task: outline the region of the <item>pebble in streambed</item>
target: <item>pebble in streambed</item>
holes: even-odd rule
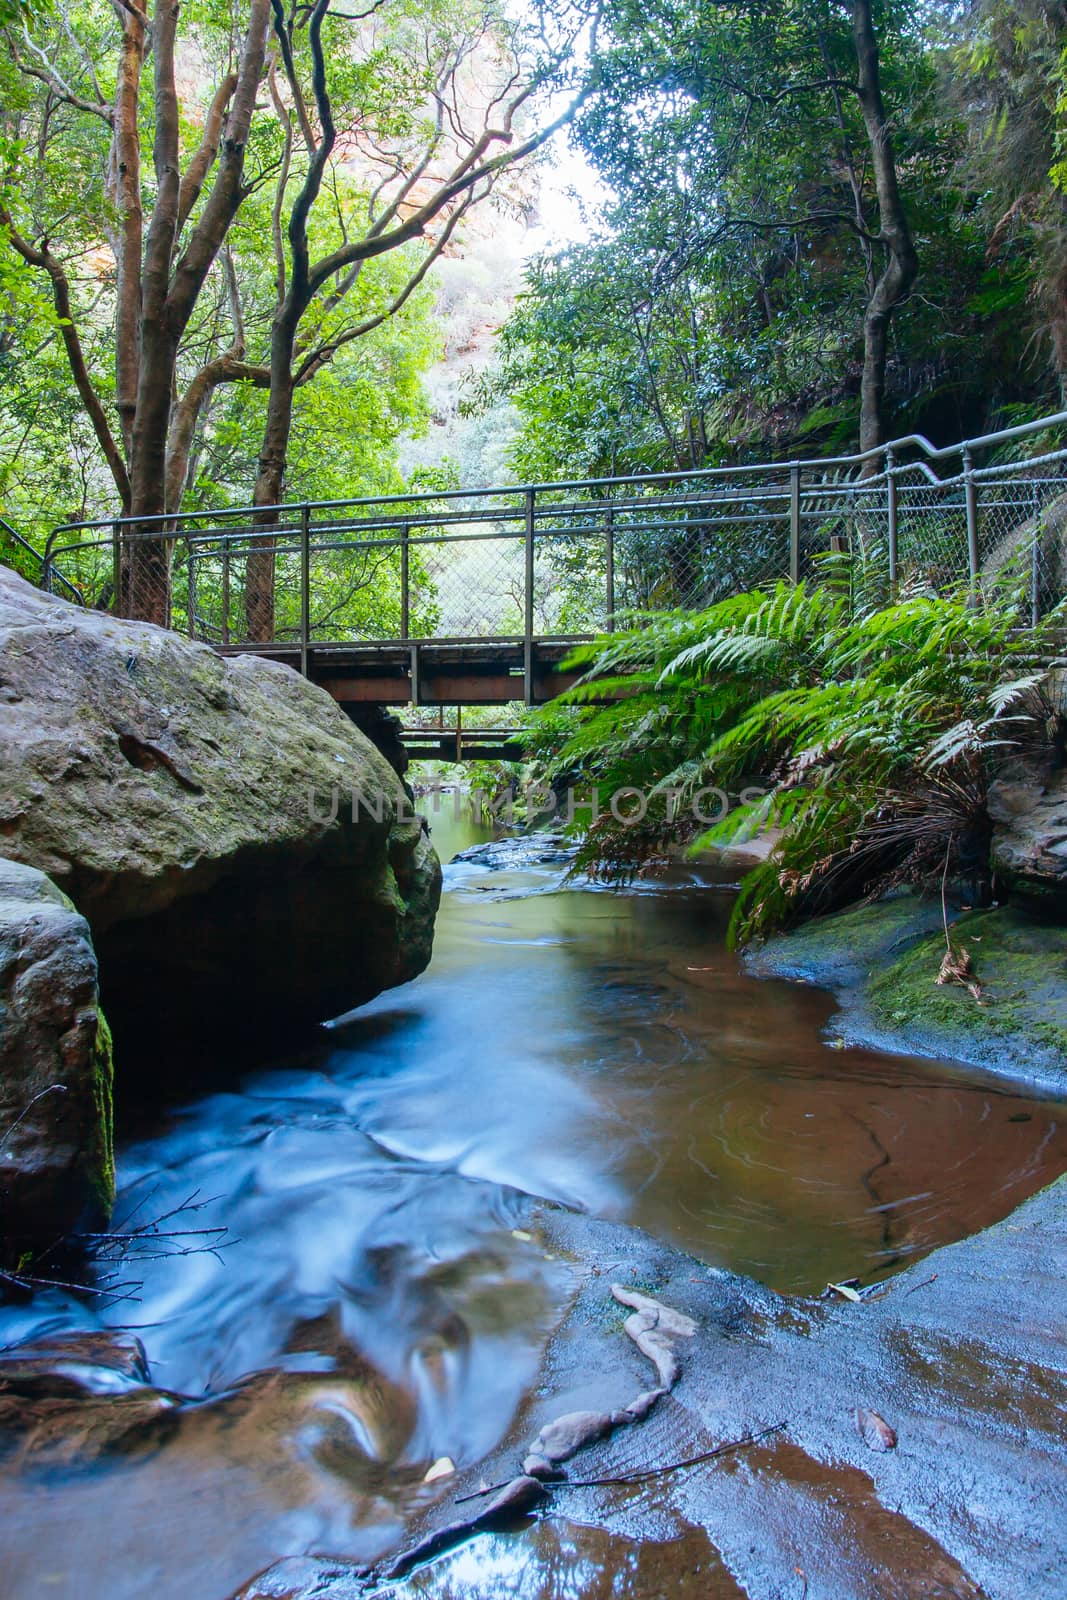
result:
[[[655,1368],[659,1382],[656,1388],[642,1391],[626,1407],[612,1412],[587,1410],[566,1413],[543,1426],[523,1460],[521,1472],[505,1484],[484,1492],[493,1496],[488,1504],[468,1517],[456,1519],[432,1531],[397,1559],[386,1575],[390,1579],[402,1578],[415,1566],[441,1554],[472,1533],[493,1528],[530,1509],[548,1496],[550,1484],[566,1478],[561,1466],[589,1445],[610,1436],[616,1428],[640,1422],[675,1384],[682,1370],[672,1340],[694,1337],[699,1325],[691,1318],[639,1292],[614,1283],[611,1292],[616,1302],[632,1310],[624,1325],[625,1332]]]

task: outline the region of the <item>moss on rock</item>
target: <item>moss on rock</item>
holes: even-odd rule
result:
[[[84,1225],[96,1227],[108,1219],[115,1191],[112,1143],[112,1058],[110,1033],[99,1007],[97,963],[87,923],[61,891],[39,870],[0,858],[0,1259],[11,1261]]]
[[[91,1091],[95,1114],[87,1155],[87,1180],[102,1217],[109,1217],[114,1203],[115,1187],[113,1092],[114,1069],[111,1031],[103,1012],[98,1009],[96,1034],[91,1057]]]
[[[756,976],[796,979],[835,989],[850,988],[862,983],[888,961],[892,961],[943,922],[940,904],[903,893],[816,918],[792,931],[770,939],[746,952],[746,968]]]
[[[983,992],[981,1005],[963,986],[936,984],[946,946],[940,901],[904,893],[817,919],[746,953],[746,966],[754,975],[804,981],[834,990],[844,1009],[838,1028],[847,1039],[901,1052],[929,1054],[964,1061],[1001,1073],[1034,1080],[1053,1090],[1067,1089],[1067,931],[1061,922],[1029,906],[1005,905],[988,911],[950,912],[953,943],[968,949]]]
[[[943,932],[928,934],[869,981],[865,1001],[875,1021],[894,1030],[903,1029],[927,1042],[936,1036],[943,1050],[994,1066],[1041,1067],[1062,1073],[1067,1083],[1067,929],[1015,907],[966,913],[955,921],[950,932],[955,949],[967,948],[982,991],[981,1004],[960,984],[939,986],[936,981],[946,947]]]

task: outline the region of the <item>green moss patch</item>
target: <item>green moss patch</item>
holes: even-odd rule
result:
[[[939,986],[936,981],[945,951],[944,932],[929,933],[869,981],[864,998],[873,1020],[886,1028],[912,1035],[922,1044],[998,1064],[1051,1066],[1067,1071],[1067,929],[1012,907],[964,914],[953,923],[951,931],[954,948],[966,947],[983,994],[981,1004],[961,985]]]
[[[907,893],[903,893],[817,918],[746,953],[746,968],[756,976],[801,979],[828,987],[841,988],[857,986],[942,924],[941,904]]]
[[[87,1178],[100,1215],[106,1221],[110,1219],[115,1196],[115,1175],[113,1141],[113,1054],[111,1033],[103,1012],[98,1010],[96,1035],[92,1060],[92,1092],[95,1111],[94,1137],[88,1153]]]

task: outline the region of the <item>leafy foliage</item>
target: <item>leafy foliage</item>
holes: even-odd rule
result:
[[[989,895],[989,783],[1009,758],[1047,754],[1062,741],[1063,725],[1048,689],[1062,634],[1062,616],[1054,613],[1035,631],[1023,631],[1010,599],[975,608],[964,598],[913,598],[859,613],[834,589],[781,585],[728,599],[701,613],[636,618],[624,632],[581,648],[571,660],[584,674],[564,700],[577,710],[577,725],[551,739],[545,767],[551,781],[596,785],[603,797],[628,786],[649,797],[648,813],[636,828],[605,812],[583,839],[578,864],[597,873],[632,871],[685,841],[695,848],[745,842],[769,829],[774,848],[745,879],[734,913],[732,935],[743,940],[810,912],[904,883],[931,884],[948,870],[964,878],[975,901]],[[713,785],[737,802],[707,830],[694,820],[692,806]]]
[[[525,293],[503,334],[497,389],[518,407],[522,425],[511,455],[524,479],[693,467],[744,457],[843,451],[857,443],[863,314],[885,255],[880,208],[855,95],[849,6],[783,0],[761,5],[654,0],[610,6],[605,22],[602,90],[580,119],[575,135],[610,196],[594,217],[593,238],[532,262]],[[891,112],[901,187],[920,262],[920,283],[894,316],[886,376],[891,432],[923,431],[940,443],[980,433],[1002,416],[1036,415],[1057,403],[1066,364],[1063,196],[1055,163],[1062,118],[1065,33],[1061,6],[982,0],[973,7],[881,5],[876,12],[883,86]]]

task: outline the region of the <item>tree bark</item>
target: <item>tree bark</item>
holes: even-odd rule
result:
[[[131,457],[139,361],[143,219],[141,188],[139,120],[140,87],[146,44],[146,27],[142,14],[126,8],[121,10],[122,38],[115,96],[107,188],[118,213],[118,228],[114,239],[117,279],[116,338],[116,402],[127,461]]]
[[[272,340],[268,408],[254,494],[254,506],[268,508],[280,505],[282,498],[295,390],[292,366],[295,341],[295,324],[283,307],[272,328]],[[255,517],[256,533],[252,540],[246,565],[245,605],[247,639],[252,642],[271,642],[275,631],[275,533],[268,531],[277,525],[278,511],[268,509]]]
[[[879,56],[870,0],[855,0],[853,7],[853,29],[858,68],[857,93],[869,141],[879,209],[881,239],[886,249],[886,263],[867,304],[864,321],[864,357],[861,384],[860,451],[872,450],[885,441],[885,399],[888,340],[892,316],[914,282],[918,272],[918,262],[910,227],[899,189],[891,130],[881,90]],[[864,475],[874,475],[880,468],[876,457],[864,466]]]
[[[258,87],[263,75],[271,0],[253,0],[235,81],[230,74],[215,95],[202,142],[183,181],[179,163],[180,123],[174,71],[174,49],[178,17],[178,0],[161,0],[152,19],[156,125],[154,156],[157,192],[139,274],[139,328],[135,400],[129,432],[130,515],[147,519],[142,526],[131,525],[119,602],[122,613],[166,626],[169,621],[171,540],[162,514],[177,507],[167,501],[174,484],[168,457],[179,345],[204,283],[242,201],[244,156]],[[215,182],[182,256],[174,263],[180,228],[200,193],[219,142],[222,146]],[[224,136],[220,132],[225,105],[231,108]]]
[[[272,0],[274,27],[309,151],[308,170],[293,206],[287,230],[290,261],[289,283],[277,307],[272,324],[268,410],[253,499],[254,506],[268,508],[281,503],[295,389],[293,362],[298,326],[315,292],[311,286],[308,224],[336,138],[321,38],[322,25],[331,0],[316,0],[307,30],[312,59],[312,84],[320,128],[318,143],[314,139],[297,80],[281,0]],[[255,518],[256,535],[252,541],[246,565],[245,605],[247,638],[252,642],[270,642],[275,632],[275,535],[268,530],[277,524],[277,512],[268,510]]]
[[[156,195],[148,230],[141,273],[140,345],[131,448],[131,515],[155,519],[166,510],[166,453],[178,340],[165,313],[178,220],[181,179],[179,164],[179,111],[174,72],[174,49],[178,15],[177,0],[159,0],[153,19],[152,40],[155,121],[154,156]],[[128,529],[127,558],[123,565],[121,605],[125,614],[165,626],[170,622],[170,543],[163,523],[153,520]]]

